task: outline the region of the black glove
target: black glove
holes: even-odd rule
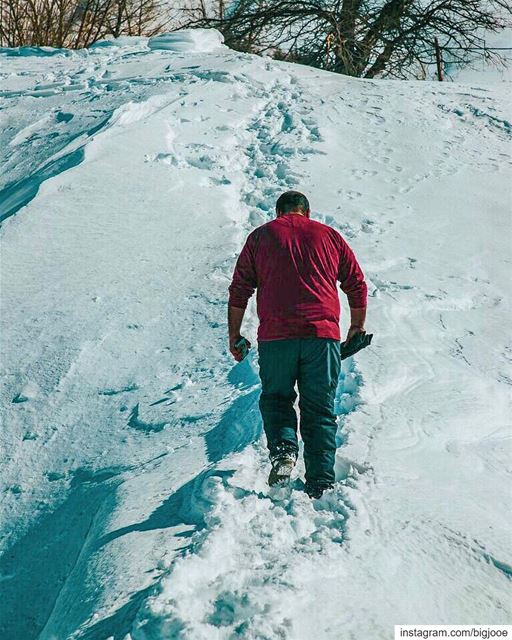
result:
[[[367,334],[364,330],[352,336],[349,340],[341,343],[340,348],[341,359],[343,360],[353,355],[362,349],[370,345],[374,334]]]

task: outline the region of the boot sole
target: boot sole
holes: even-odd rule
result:
[[[279,476],[279,477],[271,479],[269,477],[268,484],[270,487],[279,486],[283,486],[289,484],[290,480],[290,476]]]

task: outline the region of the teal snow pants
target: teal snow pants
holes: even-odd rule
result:
[[[293,404],[297,397],[295,389],[296,383],[299,396],[300,434],[304,443],[304,455],[307,483],[324,485],[334,483],[334,468],[337,424],[334,409],[335,394],[341,365],[340,344],[338,340],[312,337],[258,342],[259,365],[262,388],[259,404],[271,460],[287,453],[298,454],[297,417]]]

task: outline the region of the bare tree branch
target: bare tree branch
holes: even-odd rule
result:
[[[360,77],[410,77],[425,76],[425,66],[434,63],[433,38],[438,37],[443,47],[456,42],[460,49],[456,56],[459,61],[469,61],[468,48],[481,40],[484,31],[498,31],[511,24],[512,2],[505,0],[307,0],[299,3],[294,0],[240,0],[226,9],[222,21],[215,17],[191,20],[188,25],[214,27],[223,31],[227,46],[244,51],[257,52],[272,52],[277,57]]]

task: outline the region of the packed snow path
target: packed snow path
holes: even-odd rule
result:
[[[508,427],[512,348],[504,330],[510,315],[510,126],[504,89],[445,84],[361,81],[217,48],[209,52],[150,50],[143,39],[85,52],[23,57],[0,55],[2,305],[3,415],[1,473],[0,635],[5,639],[263,639],[387,639],[397,623],[504,623],[510,619],[511,545],[505,515],[510,512],[510,434]],[[315,218],[336,227],[354,247],[367,276],[370,292],[368,329],[376,334],[371,348],[344,363],[336,400],[340,421],[336,491],[313,503],[300,491],[302,467],[292,489],[267,490],[267,465],[258,410],[257,356],[236,366],[226,347],[226,293],[235,259],[249,230],[273,217],[276,196],[291,187],[308,193]],[[245,331],[254,342],[257,316],[251,305]]]

